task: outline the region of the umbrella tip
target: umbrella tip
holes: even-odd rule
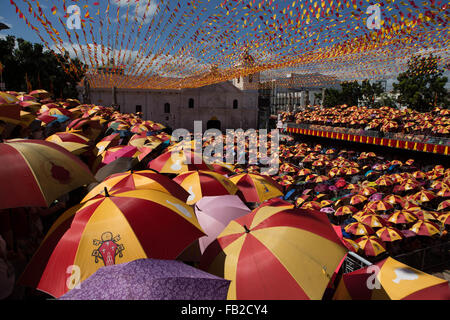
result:
[[[107,187],[104,187],[105,195],[106,197],[110,197],[110,196],[108,192]]]
[[[246,225],[244,225],[244,228],[246,233],[250,233],[250,231]]]

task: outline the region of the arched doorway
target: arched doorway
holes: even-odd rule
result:
[[[219,121],[216,117],[212,117],[207,123],[207,129],[216,129],[221,130],[221,121]]]

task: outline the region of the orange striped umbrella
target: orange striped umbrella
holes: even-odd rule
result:
[[[322,213],[311,214],[301,209],[289,209],[281,207],[264,206],[256,209],[250,213],[231,222],[212,244],[207,248],[202,257],[200,268],[206,271],[231,281],[228,297],[229,300],[240,300],[311,299],[315,300],[322,299],[325,290],[334,272],[347,251],[330,224],[326,215]]]
[[[386,203],[388,203],[392,205],[399,204],[402,206],[405,204],[405,199],[403,199],[403,197],[393,194],[389,195],[388,195],[382,200]]]
[[[312,171],[309,169],[305,168],[300,170],[299,170],[297,174],[297,176],[306,176],[310,174],[311,174]]]
[[[357,212],[358,210],[354,207],[349,205],[345,205],[338,208],[337,209],[334,214],[336,216],[350,215]]]
[[[374,182],[379,186],[390,186],[394,184],[393,180],[391,179],[387,176],[383,176],[379,178]]]
[[[369,226],[363,223],[359,222],[352,222],[344,227],[344,230],[348,233],[359,236],[367,235],[371,235],[375,233],[373,229]]]
[[[440,234],[440,227],[436,224],[432,222],[419,220],[418,222],[413,225],[410,229],[412,231],[418,235],[425,236],[432,236],[436,234]]]
[[[450,199],[448,200],[442,201],[438,206],[437,210],[440,211],[444,211],[445,209],[445,211],[449,210],[450,206]]]
[[[203,158],[201,154],[188,151],[184,150],[179,150],[181,151],[166,152],[149,162],[148,167],[150,169],[152,169],[162,173],[173,173],[178,174],[189,171],[196,170],[210,170],[210,167],[205,163]]]
[[[361,189],[358,193],[362,195],[367,197],[375,193],[377,193],[377,190],[375,188],[371,187],[365,187]]]
[[[420,220],[438,220],[439,214],[434,212],[421,209],[420,210],[412,211],[417,217]]]
[[[421,190],[413,195],[411,198],[413,200],[423,202],[428,202],[436,198],[436,196],[432,191],[426,190]]]
[[[391,242],[404,239],[404,237],[402,233],[399,229],[393,227],[385,226],[381,228],[380,228],[376,233],[378,237],[382,240],[386,242]]]
[[[270,177],[266,175],[253,174],[249,173],[243,173],[230,177],[231,182],[233,182],[239,189],[242,193],[246,202],[255,202],[260,203],[273,198],[279,197],[283,195],[282,188],[279,184]]]
[[[366,256],[377,256],[382,253],[387,251],[386,250],[385,246],[382,240],[375,236],[364,236],[357,240],[358,244],[363,251]]]
[[[69,266],[77,265],[80,271],[79,278],[81,283],[103,266],[118,264],[144,258],[167,259],[175,259],[187,246],[200,237],[205,235],[198,222],[192,208],[176,198],[171,196],[166,193],[154,190],[132,190],[88,201],[76,213],[70,228],[59,241],[48,262],[37,289],[45,292],[55,297],[59,297],[75,287],[67,282],[67,271]]]
[[[367,197],[366,197],[362,195],[357,195],[359,194],[352,196],[350,200],[350,204],[353,205],[355,205],[363,203],[366,201],[367,201]]]
[[[299,207],[311,196],[307,195],[302,195],[298,197],[295,201],[296,208],[297,207]]]
[[[420,271],[402,263],[390,257],[378,262],[375,265],[360,269],[350,273],[343,274],[338,286],[334,295],[333,300],[446,300],[450,300],[449,282],[445,280]],[[368,286],[367,283],[377,284],[380,286]],[[376,274],[373,271],[375,266]]]
[[[334,201],[330,200],[322,200],[320,203],[320,204],[322,208],[325,207],[329,206],[334,204]]]
[[[85,202],[96,198],[100,198],[104,196],[105,188],[109,194],[114,194],[118,192],[123,192],[126,190],[155,190],[167,193],[179,199],[185,203],[189,195],[180,185],[171,179],[161,174],[148,170],[143,170],[141,171],[129,171],[110,175],[103,181],[91,190],[84,198],[81,202]]]
[[[354,219],[356,219],[360,222],[373,228],[380,228],[386,226],[387,226],[387,221],[377,215],[372,214],[368,214]]]
[[[437,196],[441,197],[446,198],[450,197],[450,187],[448,187],[443,188],[436,193]]]
[[[393,213],[389,216],[388,221],[393,223],[396,224],[405,224],[413,222],[418,220],[417,216],[411,212],[404,210],[398,210]]]
[[[233,195],[237,193],[239,189],[232,181],[220,174],[212,171],[188,171],[177,176],[172,180],[177,183],[189,193],[189,197],[186,201],[187,204],[192,205],[194,204],[202,198],[206,196],[210,196]]]
[[[82,161],[65,149],[51,142],[39,140],[10,140],[0,144],[0,163],[4,164],[0,169],[0,174],[3,182],[0,186],[0,209],[5,208],[26,207],[30,206],[45,207],[49,206],[54,200],[67,193],[77,188],[95,181],[94,177],[89,169]]]
[[[389,203],[387,203],[382,200],[378,200],[376,201],[368,202],[366,205],[367,208],[376,211],[387,211],[393,208],[393,206]]]
[[[446,224],[449,225],[450,223],[450,212],[448,213],[446,213],[439,215],[438,220],[439,218],[439,220],[442,224]]]
[[[315,201],[307,201],[309,202],[304,202],[301,207],[303,209],[307,209],[320,210],[321,208],[321,204],[319,202]]]

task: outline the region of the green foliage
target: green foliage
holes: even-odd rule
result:
[[[397,79],[398,83],[393,84],[395,92],[399,94],[398,102],[411,108],[422,112],[431,111],[435,106],[447,107],[449,102],[448,98],[448,94],[445,86],[448,80],[446,77],[443,77],[443,71],[438,68],[438,58],[431,55],[428,57],[413,57],[408,63],[408,70],[400,74]]]
[[[361,100],[364,106],[371,108],[378,106],[378,105],[375,101],[375,99],[379,97],[384,91],[384,89],[381,83],[382,82],[376,82],[372,84],[371,84],[369,80],[364,80],[361,85],[361,92],[362,96]]]
[[[341,97],[342,103],[340,104],[345,104],[349,106],[356,106],[358,105],[358,101],[362,98],[362,92],[361,87],[357,81],[348,81],[350,82],[345,82],[341,83],[342,92],[341,93]]]
[[[83,78],[86,71],[85,67],[79,59],[71,60],[68,55],[64,56],[50,51],[44,51],[42,44],[33,44],[22,39],[17,39],[17,48],[15,36],[8,36],[5,40],[0,39],[0,60],[4,66],[3,77],[7,90],[14,91],[28,91],[27,84],[25,79],[28,79],[33,89],[44,89],[52,92],[55,97],[60,98],[78,98],[76,87],[79,81]],[[70,61],[74,64],[78,71],[67,74],[64,69],[63,64],[67,70],[70,70]]]
[[[325,107],[335,107],[335,106],[343,104],[342,102],[341,104],[341,94],[339,90],[333,89],[326,89],[325,91],[325,95],[324,99],[323,104]]]

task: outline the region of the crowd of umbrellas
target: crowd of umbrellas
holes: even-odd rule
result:
[[[402,136],[413,140],[417,138],[435,137],[450,138],[450,110],[437,107],[429,112],[421,112],[409,109],[401,110],[389,107],[374,108],[374,109],[362,106],[360,107],[343,105],[331,108],[323,108],[320,106],[311,107],[306,110],[295,113],[289,112],[284,112],[283,117],[284,121],[293,122],[300,124],[308,124],[318,126],[326,126],[336,128],[343,128],[355,131],[362,130],[386,133],[400,134]]]
[[[406,250],[402,244],[414,238],[442,242],[447,241],[450,222],[450,169],[440,165],[421,171],[413,161],[387,160],[373,153],[328,148],[283,137],[280,143],[280,154],[272,161],[280,161],[280,169],[271,176],[261,173],[262,164],[226,164],[224,150],[213,155],[223,160],[211,164],[207,157],[197,153],[194,143],[174,141],[165,125],[142,119],[139,114],[123,114],[110,107],[83,105],[78,100],[53,101],[47,91],[39,90],[28,93],[0,92],[0,176],[4,182],[0,187],[0,210],[51,208],[66,196],[76,200],[72,207],[60,212],[23,271],[15,277],[15,286],[32,288],[58,299],[202,300],[307,299],[321,300],[331,289],[333,299],[450,299],[450,293],[447,281],[410,267],[392,258],[395,250]],[[340,268],[350,250],[373,261],[381,270],[378,276],[382,288],[371,290],[366,287],[369,272],[365,269],[343,275]],[[203,139],[203,149],[218,142],[213,139]]]

